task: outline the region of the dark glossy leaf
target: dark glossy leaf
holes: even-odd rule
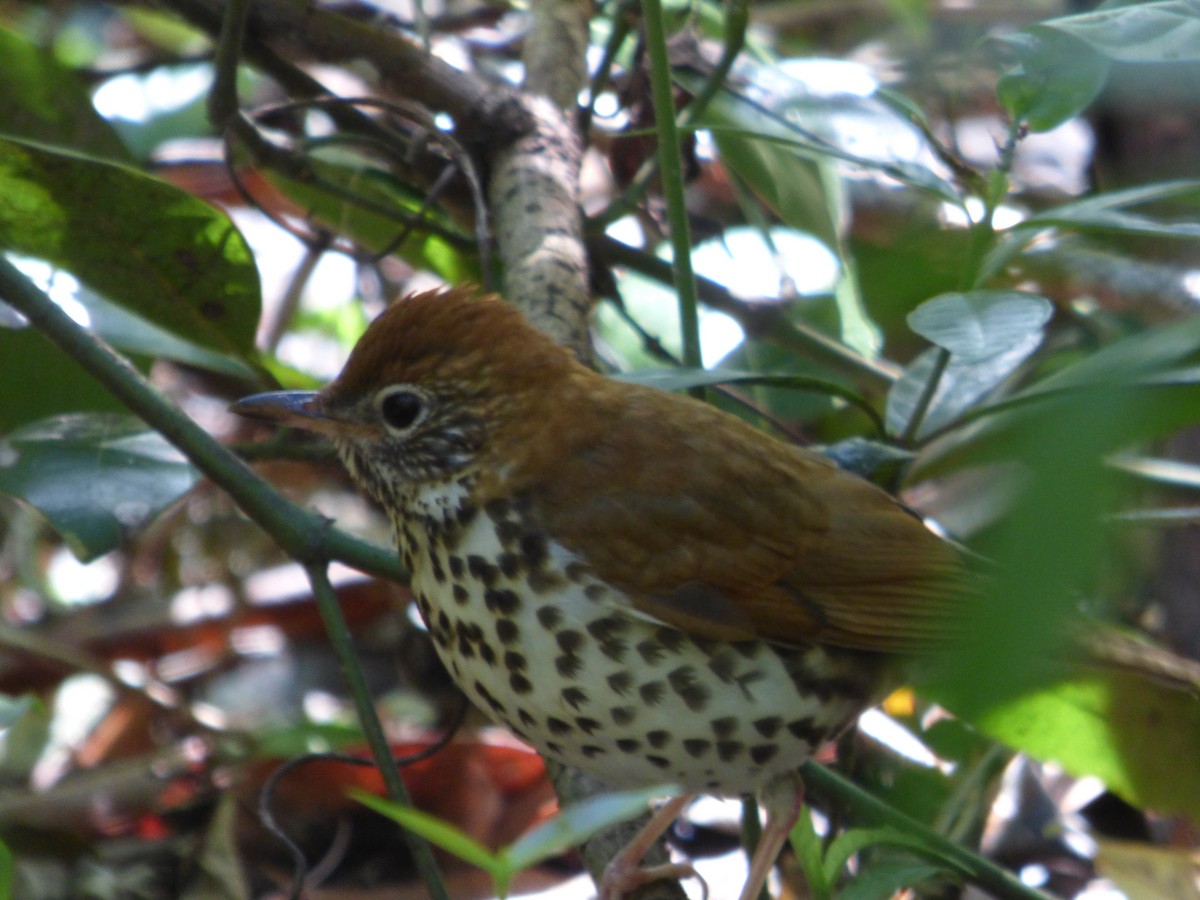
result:
[[[0,326],[0,374],[11,385],[37,386],[37,390],[25,389],[6,391],[0,409],[0,435],[22,425],[56,414],[85,411],[92,412],[117,412],[125,408],[83,368],[33,328],[22,325],[18,328]]]
[[[142,528],[195,484],[199,474],[160,435],[149,431],[136,419],[112,415],[64,415],[32,424],[8,435],[0,446],[0,490],[22,500],[42,512],[82,561],[90,560],[121,545],[133,533]]]
[[[227,353],[251,355],[260,309],[258,276],[247,244],[224,214],[177,188],[124,167],[23,142],[3,140],[0,149],[0,248],[45,260],[68,271],[92,289],[154,323],[197,344]]]
[[[253,382],[259,380],[261,370],[238,356],[206,348],[190,341],[184,336],[166,330],[118,305],[109,302],[93,292],[82,287],[77,298],[88,311],[91,329],[113,347],[126,353],[153,359],[167,359],[201,369]]]
[[[87,92],[77,75],[57,61],[51,52],[35,46],[13,32],[0,28],[0,83],[4,86],[0,94],[0,134],[85,151],[93,156],[124,162],[130,161],[130,155],[112,127],[97,113]]]

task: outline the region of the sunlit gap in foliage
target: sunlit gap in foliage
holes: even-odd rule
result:
[[[91,316],[85,307],[78,299],[80,284],[74,276],[41,260],[8,254],[9,261],[43,291],[79,325],[86,328],[91,326]]]
[[[109,119],[120,119],[132,122],[143,123],[154,117],[180,109],[204,96],[210,88],[212,80],[211,66],[207,64],[196,64],[157,69],[147,74],[125,73],[105,81],[93,94],[93,104],[102,117]]]

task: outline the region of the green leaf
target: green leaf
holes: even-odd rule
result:
[[[237,356],[212,350],[188,340],[184,336],[170,332],[82,287],[76,297],[88,311],[91,329],[113,347],[126,353],[153,359],[168,359],[190,366],[252,382],[260,381],[265,370]]]
[[[726,157],[726,140],[753,141],[761,147],[772,146],[786,154],[774,162],[759,161],[765,167],[796,178],[796,159],[820,162],[835,160],[880,173],[951,202],[960,202],[959,192],[925,161],[933,158],[921,133],[896,106],[895,100],[861,92],[862,77],[849,76],[857,82],[853,90],[838,91],[814,86],[826,74],[815,66],[837,66],[847,70],[856,64],[826,60],[785,60],[770,66],[738,63],[738,90],[726,90],[715,98],[698,123],[709,129]],[[736,153],[731,167],[768,196],[789,190],[787,182],[773,185],[752,180],[740,164],[748,161]],[[689,78],[686,72],[675,73],[685,85],[698,86],[698,80]]]
[[[0,134],[86,151],[93,156],[124,162],[130,161],[129,153],[111,126],[97,113],[85,88],[75,73],[58,62],[52,53],[36,46],[12,31],[0,28],[0,81],[5,87],[0,93]]]
[[[1166,2],[1141,3],[1049,20],[1002,39],[1018,51],[1019,64],[1001,78],[997,90],[1001,101],[1014,119],[1026,121],[1033,130],[1045,131],[1080,113],[1098,94],[1107,82],[1112,62],[1144,67],[1156,64],[1170,66],[1174,81],[1191,81],[1196,75],[1189,67],[1180,73],[1180,65],[1200,63],[1200,18],[1196,4],[1190,0],[1170,0]]]
[[[1050,302],[1039,296],[1019,291],[979,290],[966,293],[945,293],[923,303],[908,316],[909,327],[943,349],[924,352],[913,361],[889,391],[886,419],[888,429],[897,435],[907,431],[932,378],[937,377],[937,388],[925,411],[917,436],[921,438],[952,423],[1002,382],[1041,344],[1043,326],[1054,312]],[[942,351],[950,353],[948,361],[941,357]]]
[[[1107,787],[1136,806],[1166,814],[1179,813],[1200,817],[1200,767],[1195,766],[1195,750],[1200,744],[1200,701],[1193,695],[1129,673],[1105,671],[1071,678],[1040,692],[1015,698],[972,719],[987,734],[1041,759],[1058,761],[1072,776],[1097,776]]]
[[[889,825],[875,828],[857,828],[848,830],[836,838],[827,849],[824,863],[827,880],[832,884],[845,868],[852,856],[871,846],[882,845],[905,848],[940,859],[942,855],[938,847],[924,840],[920,836],[911,834]]]
[[[7,383],[13,385],[37,385],[37,390],[7,390],[0,406],[0,434],[50,415],[80,411],[115,412],[123,410],[121,404],[75,361],[60,350],[41,334],[30,327],[11,328],[0,325],[0,373]]]
[[[531,866],[558,853],[579,845],[600,831],[616,823],[628,820],[645,811],[650,801],[656,798],[676,795],[681,791],[673,785],[663,785],[646,789],[603,794],[566,808],[554,817],[523,836],[504,852],[513,872]]]
[[[398,804],[357,789],[352,789],[347,792],[349,796],[470,864],[486,871],[495,878],[505,871],[506,867],[500,855],[492,853],[489,849],[449,823],[414,808]]]
[[[813,900],[827,900],[831,897],[833,884],[828,878],[823,861],[824,852],[821,837],[816,833],[809,810],[804,809],[789,833],[789,842],[799,862]]]
[[[1003,39],[1018,52],[1019,63],[999,78],[997,86],[998,98],[1013,120],[1026,122],[1032,131],[1048,131],[1080,113],[1095,99],[1106,83],[1110,66],[1109,61],[1077,38],[1057,30],[1036,26]]]
[[[838,893],[838,900],[887,900],[907,888],[911,888],[944,872],[941,868],[921,863],[905,863],[897,862],[872,865],[841,888]]]
[[[67,270],[92,289],[167,330],[207,348],[250,358],[260,310],[259,280],[247,243],[224,214],[177,188],[129,168],[20,141],[0,140],[0,249],[35,257]]]
[[[1024,292],[997,290],[978,290],[966,293],[948,293],[933,298],[922,304],[909,315],[908,322],[913,331],[949,351],[960,361],[971,362],[994,356],[1026,343],[1030,335],[1039,335],[1053,313],[1053,305],[1043,297]]]
[[[916,436],[921,439],[952,424],[970,410],[974,409],[980,400],[1000,385],[1041,343],[1041,333],[1028,334],[1021,342],[999,353],[974,360],[965,360],[952,356],[943,371]],[[889,391],[885,421],[889,434],[901,434],[906,431],[927,385],[936,372],[940,350],[932,349],[921,353],[905,370]]]
[[[1108,58],[1128,63],[1163,63],[1200,62],[1200,7],[1192,0],[1167,0],[1163,2],[1138,3],[1045,21],[1035,28],[1055,31],[1073,36]]]
[[[395,254],[414,266],[434,273],[452,283],[479,278],[478,270],[450,240],[437,234],[426,234],[419,225],[400,245],[394,242],[407,230],[406,219],[420,212],[426,220],[444,230],[457,231],[457,225],[436,207],[425,209],[425,197],[360,157],[344,151],[334,160],[308,158],[312,177],[304,181],[271,171],[264,173],[271,183],[315,220],[325,225],[337,234],[345,235],[372,253],[380,253],[393,246]],[[463,234],[463,242],[473,239]]]
[[[1049,227],[1085,232],[1099,232],[1188,239],[1200,238],[1200,224],[1193,220],[1166,222],[1128,211],[1125,207],[1183,198],[1195,202],[1200,195],[1200,179],[1185,179],[1159,183],[1099,194],[1059,205],[1032,216],[1015,226],[1016,232],[1039,231]]]
[[[831,201],[826,192],[826,184],[814,162],[799,158],[790,148],[771,141],[761,140],[757,134],[709,126],[721,154],[722,161],[748,185],[755,194],[789,227],[818,236],[828,247],[837,247],[839,239],[837,226],[831,213]],[[715,117],[720,111],[719,97],[710,107],[705,117]]]
[[[1019,468],[1020,478],[1004,516],[972,547],[996,563],[981,586],[979,603],[964,606],[960,636],[939,660],[931,661],[922,674],[933,697],[970,720],[1062,679],[1069,654],[1067,634],[1080,596],[1089,596],[1109,546],[1101,522],[1117,505],[1118,476],[1105,462],[1115,450],[1198,418],[1200,392],[1194,384],[1188,388],[1110,388],[1070,391],[1036,405],[1038,415],[1010,420],[1004,433],[971,434],[971,450],[955,462],[972,466],[991,458]],[[1121,379],[1122,371],[1107,373],[1112,379]]]
[[[10,434],[0,446],[0,490],[21,499],[41,512],[67,541],[78,557],[86,562],[121,545],[128,536],[144,526],[194,485],[199,475],[159,434],[149,431],[136,419],[112,415],[64,415],[35,423]]]
[[[12,887],[14,879],[14,869],[15,865],[12,852],[4,842],[0,839],[0,900],[9,900],[12,896]]]

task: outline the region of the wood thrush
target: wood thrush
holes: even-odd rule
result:
[[[329,436],[353,477],[388,513],[424,619],[446,667],[472,700],[542,752],[619,787],[674,782],[691,791],[739,794],[761,789],[787,811],[771,816],[744,897],[756,896],[798,811],[796,768],[890,689],[896,658],[944,636],[962,569],[957,552],[884,491],[812,452],[776,441],[737,419],[691,398],[609,379],[584,367],[504,302],[457,289],[419,295],[394,304],[366,330],[338,379],[318,393],[282,392],[246,398],[234,410]],[[601,887],[615,896],[623,875]]]

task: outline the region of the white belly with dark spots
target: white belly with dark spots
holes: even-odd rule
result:
[[[881,663],[873,658],[815,647],[789,651],[758,641],[727,643],[694,640],[682,632],[636,616],[570,552],[520,530],[506,508],[476,515],[452,548],[415,548],[413,586],[441,658],[458,684],[476,704],[541,751],[618,787],[673,782],[686,788],[732,794],[751,792],[773,774],[793,770],[879,694]]]

